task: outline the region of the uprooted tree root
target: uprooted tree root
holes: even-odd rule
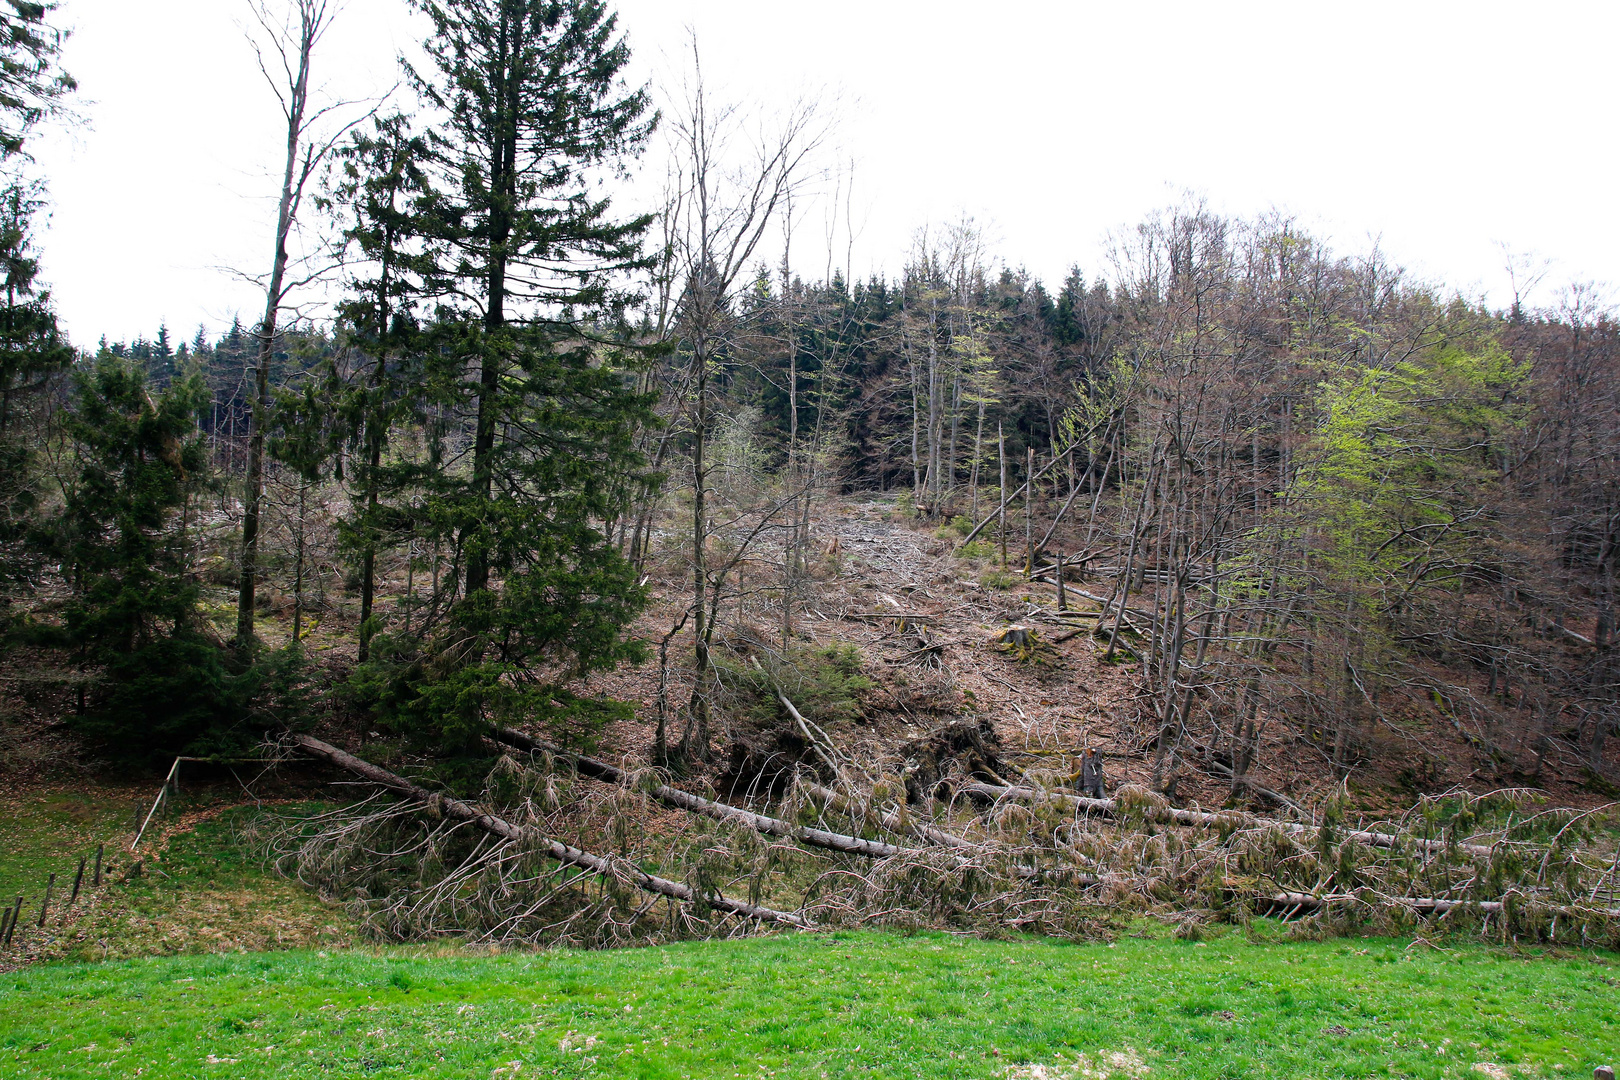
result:
[[[1430,799],[1380,829],[1351,829],[1332,819],[1306,825],[1228,814],[1174,813],[1156,794],[1129,787],[1117,794],[1107,815],[1089,814],[1065,793],[1026,789],[988,801],[961,788],[953,799],[915,808],[892,778],[843,779],[837,792],[802,774],[770,816],[670,817],[658,773],[617,773],[614,782],[593,781],[565,768],[568,758],[541,754],[503,757],[490,777],[479,810],[519,826],[518,835],[502,837],[438,813],[432,803],[373,799],[313,819],[289,823],[274,842],[279,869],[348,906],[370,932],[389,941],[452,936],[479,942],[599,947],[750,934],[773,926],[926,928],[991,936],[1022,930],[1075,939],[1109,935],[1130,915],[1155,915],[1194,935],[1209,921],[1244,923],[1255,915],[1280,916],[1308,937],[1362,930],[1475,933],[1488,937],[1620,946],[1620,911],[1614,910],[1616,855],[1593,844],[1609,812],[1529,811],[1525,792]],[[558,862],[529,837],[610,853],[590,869]],[[806,848],[784,825],[843,838],[885,839],[864,847]],[[649,874],[687,884],[689,901],[645,893]],[[772,922],[720,908],[747,904],[783,917]]]

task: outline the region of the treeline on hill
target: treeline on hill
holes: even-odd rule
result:
[[[1554,749],[1583,756],[1599,784],[1616,713],[1615,590],[1620,523],[1620,337],[1592,289],[1572,288],[1558,309],[1493,311],[1407,277],[1378,254],[1342,257],[1283,217],[1233,221],[1193,203],[1157,215],[1117,242],[1109,265],[1049,287],[1018,270],[996,269],[970,223],[921,235],[899,276],[811,281],[759,260],[761,238],[810,176],[820,130],[812,113],[791,115],[750,165],[722,168],[713,151],[736,116],[705,101],[701,83],[662,117],[676,182],[660,214],[627,216],[598,194],[595,178],[648,148],[656,119],[646,93],[622,86],[627,47],[610,13],[591,3],[453,0],[431,6],[430,64],[412,82],[426,110],[373,115],[334,147],[332,180],[309,200],[347,254],[345,298],[330,323],[286,326],[285,266],[278,262],[259,324],[173,346],[167,334],[82,355],[60,341],[27,251],[31,196],[10,196],[3,385],[5,609],[9,640],[69,656],[84,730],[125,757],[242,747],[333,707],[447,753],[474,746],[491,724],[523,722],[577,741],[615,708],[567,693],[574,678],[648,654],[626,629],[645,605],[642,569],[651,557],[680,558],[692,596],[658,649],[662,686],[686,688],[685,701],[660,693],[656,761],[679,767],[715,750],[716,627],[745,552],[775,568],[765,588],[789,635],[810,574],[810,526],[817,499],[858,490],[898,491],[916,513],[979,532],[1029,574],[1048,574],[1059,551],[1073,583],[1103,598],[1099,649],[1140,664],[1133,718],[1159,789],[1172,794],[1186,759],[1217,762],[1241,799],[1268,729],[1289,729],[1342,772],[1361,761],[1374,734],[1403,741],[1415,785],[1435,771],[1424,725],[1438,715],[1495,763],[1495,778],[1534,784]],[[297,642],[339,584],[358,599],[357,664],[315,690]],[[301,0],[282,44],[295,72],[308,67],[324,7]],[[255,623],[268,583],[294,599],[288,644],[268,650]],[[404,568],[405,589],[382,603],[383,566]],[[284,190],[281,241],[305,192]],[[290,146],[319,145],[293,109]],[[215,628],[230,602],[235,632]]]

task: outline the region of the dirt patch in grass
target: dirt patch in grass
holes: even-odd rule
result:
[[[1006,1080],[1136,1080],[1150,1076],[1147,1064],[1131,1047],[1115,1051],[1099,1051],[1080,1055],[1073,1061],[1058,1060],[1051,1063],[1029,1063],[1010,1067],[1005,1074]]]

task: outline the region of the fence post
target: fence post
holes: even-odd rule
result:
[[[99,844],[95,856],[94,870],[92,884],[96,888],[100,888],[102,883],[102,864],[103,860],[104,844]]]
[[[9,936],[10,925],[13,915],[13,910],[9,904],[0,915],[0,945],[3,945],[7,940]]]
[[[130,847],[131,852],[135,851],[148,825],[169,794],[171,785],[178,791],[178,773],[182,758],[177,757],[174,762],[154,802],[151,810],[142,822],[137,814],[137,831]]]
[[[9,945],[12,941],[15,931],[20,920],[20,915],[24,897],[18,894],[12,912],[12,917],[9,924],[5,938],[5,944]]]
[[[49,875],[47,884],[45,890],[38,922],[38,927],[42,928],[45,926],[47,913],[52,891],[54,887],[57,875],[54,872]]]
[[[87,863],[85,856],[80,858],[72,888],[68,906],[70,907],[75,903],[81,887]]]

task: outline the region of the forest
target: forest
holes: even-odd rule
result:
[[[130,341],[67,341],[38,268],[48,192],[27,151],[38,126],[70,123],[53,5],[7,0],[0,49],[0,663],[10,683],[0,720],[0,763],[21,775],[67,757],[88,774],[159,778],[176,758],[272,760],[390,791],[291,824],[266,842],[280,872],[353,909],[378,937],[619,944],[772,927],[879,925],[1091,935],[1119,908],[1159,911],[1184,926],[1269,912],[1327,929],[1440,921],[1558,941],[1620,941],[1611,800],[1620,788],[1616,586],[1620,565],[1620,323],[1600,286],[1571,283],[1551,307],[1531,306],[1537,271],[1516,263],[1513,302],[1500,309],[1407,273],[1375,247],[1345,254],[1282,213],[1234,219],[1193,195],[1116,233],[1107,260],[1043,283],[966,217],[919,229],[900,272],[854,280],[827,115],[811,104],[767,118],[715,97],[691,41],[685,82],[671,90],[628,83],[631,31],[599,0],[411,0],[430,30],[398,93],[337,115],[314,97],[335,2],[266,0],[247,7],[287,136],[262,310],[221,334],[148,326]],[[652,160],[666,185],[650,211],[631,210],[611,181]],[[306,301],[317,278],[335,302]]]

